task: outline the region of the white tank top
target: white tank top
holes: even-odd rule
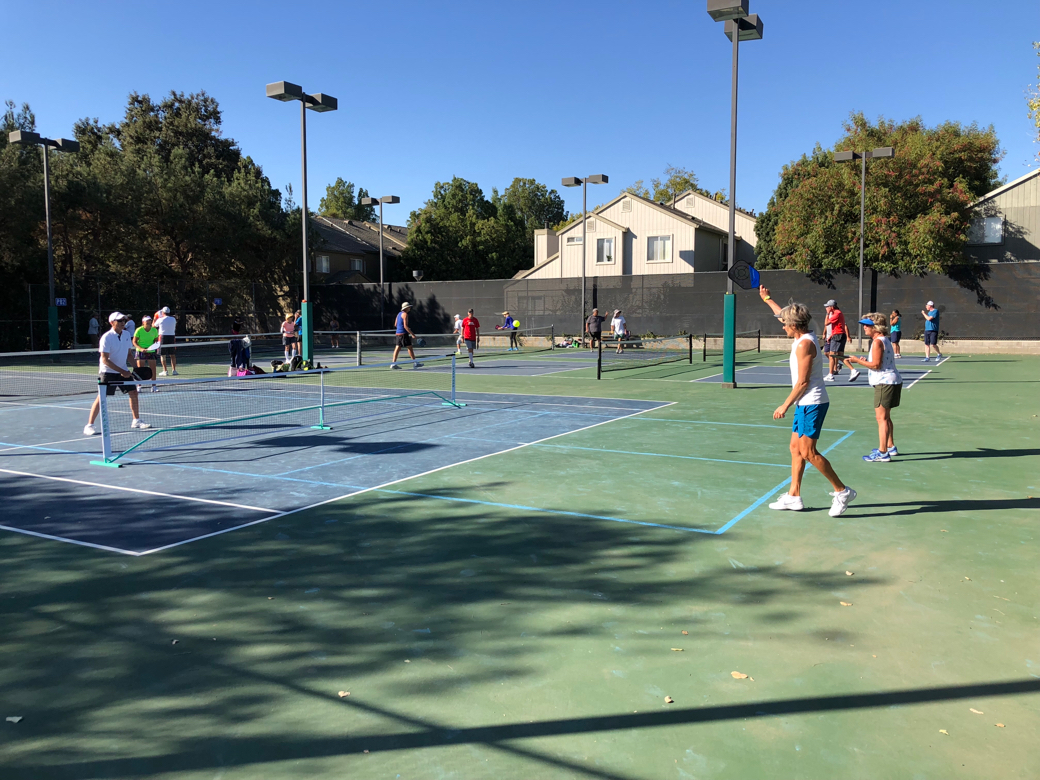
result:
[[[807,390],[797,401],[795,405],[813,405],[825,403],[829,403],[829,399],[823,379],[821,352],[814,331],[809,331],[794,340],[790,357],[790,366],[792,386],[796,385],[799,379],[797,351],[798,344],[809,339],[816,349],[816,353],[812,360],[812,364],[809,374],[809,386]]]
[[[868,379],[870,386],[881,385],[895,385],[902,384],[902,378],[896,366],[893,347],[888,337],[878,336],[874,340],[882,345],[881,365],[877,371],[868,369]]]

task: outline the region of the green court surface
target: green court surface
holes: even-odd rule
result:
[[[869,391],[835,388],[820,447],[859,497],[841,518],[828,517],[827,482],[811,469],[804,480],[805,512],[774,512],[765,505],[789,475],[789,423],[770,417],[788,390],[762,383],[731,391],[692,380],[719,373],[718,363],[673,364],[596,378],[592,368],[535,376],[465,374],[460,391],[652,400],[671,404],[152,555],[132,557],[11,533],[0,534],[0,716],[0,776],[5,780],[105,778],[601,778],[605,780],[789,778],[1040,778],[1040,578],[1037,565],[1040,497],[1040,359],[955,356],[906,390],[894,416],[900,457],[889,465],[860,460],[878,441]],[[785,356],[762,352],[749,362],[776,366]]]

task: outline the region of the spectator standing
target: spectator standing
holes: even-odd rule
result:
[[[340,323],[334,314],[329,322],[329,327],[331,332],[330,339],[330,348],[339,349],[339,335]]]
[[[464,339],[462,329],[462,320],[460,314],[455,314],[452,330],[452,333],[456,335],[455,343],[456,345],[456,355],[460,355],[462,346],[464,345]]]
[[[869,360],[853,356],[845,360],[851,371],[849,382],[855,381],[861,372],[852,368],[854,363],[867,368],[869,384],[874,388],[874,407],[879,430],[879,447],[862,458],[868,462],[891,462],[891,457],[898,454],[894,439],[894,426],[891,419],[891,409],[899,406],[903,380],[895,365],[895,356],[892,344],[887,337],[888,320],[882,313],[870,313],[858,321],[871,341]]]
[[[106,386],[106,396],[110,397],[114,394],[117,387],[128,396],[133,418],[131,428],[138,429],[147,429],[151,427],[140,419],[138,391],[135,385],[128,386],[123,383],[132,379],[132,374],[127,368],[128,354],[132,346],[132,337],[125,329],[128,316],[118,311],[108,315],[111,328],[99,338],[99,384]],[[98,433],[94,425],[100,409],[100,398],[95,396],[89,413],[87,425],[83,429],[84,436],[92,436]]]
[[[509,332],[509,347],[507,351],[519,351],[519,344],[516,331],[517,329],[513,319],[509,311],[504,311],[502,315],[504,319],[502,326],[495,326],[499,330],[505,330]]]
[[[154,379],[157,375],[156,352],[152,348],[159,341],[159,330],[153,326],[153,317],[147,314],[142,317],[142,326],[135,330],[132,337],[132,342],[135,352],[135,361],[138,368],[148,367],[150,373],[150,378]],[[158,388],[154,380],[151,386],[151,392],[158,392]]]
[[[611,322],[611,330],[617,342],[616,354],[622,354],[624,347],[623,341],[627,338],[627,324],[620,309],[616,309]]]
[[[282,336],[283,347],[285,363],[290,363],[293,355],[293,347],[295,339],[295,331],[293,314],[286,314],[280,329]]]
[[[468,367],[475,368],[474,359],[474,351],[479,348],[480,328],[479,320],[474,316],[474,311],[471,307],[468,311],[468,316],[462,322],[461,328],[463,337],[468,353],[469,360]]]
[[[159,353],[163,369],[158,376],[177,376],[176,333],[177,320],[168,306],[163,308],[156,314],[155,323],[159,333],[159,342],[160,346]]]
[[[844,350],[848,336],[848,331],[845,319],[835,300],[831,299],[825,303],[825,309],[827,313],[825,323],[825,340],[824,355],[828,357],[829,363],[829,373],[823,377],[824,381],[832,381],[840,372],[841,362],[844,358]]]
[[[91,344],[93,348],[97,349],[99,345],[100,331],[100,324],[97,318],[98,316],[98,312],[92,312],[88,325],[87,332]]]
[[[893,310],[889,317],[890,334],[889,339],[894,351],[894,359],[901,359],[901,353],[899,344],[901,339],[901,315],[899,310]]]
[[[599,308],[594,308],[591,315],[587,319],[585,326],[585,330],[589,337],[590,345],[590,350],[595,350],[595,346],[596,342],[601,340],[602,336],[602,324],[606,318],[599,315]]]
[[[412,346],[415,335],[409,323],[409,312],[412,306],[409,302],[403,302],[401,310],[398,314],[395,321],[395,346],[391,363],[391,369],[399,369],[397,362],[400,351],[402,347],[406,348],[416,370],[424,365],[417,360]]]
[[[933,301],[928,301],[926,305],[926,309],[920,313],[925,319],[924,341],[925,351],[925,357],[922,362],[929,362],[931,357],[931,347],[935,346],[936,358],[937,361],[941,360],[943,356],[939,350],[938,341],[940,318],[940,312],[935,306]]]

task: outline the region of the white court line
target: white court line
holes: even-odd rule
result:
[[[647,412],[673,405],[676,402],[667,402],[654,409],[640,410],[630,414],[597,423],[577,429],[513,447],[432,469],[428,471],[394,480],[294,509],[286,511],[241,525],[225,529],[138,553],[123,550],[126,554],[141,556],[163,551],[186,544],[213,537],[261,523],[312,509],[331,503],[373,491],[381,490],[393,485],[439,472],[447,469],[481,460],[486,458],[504,454],[557,438],[586,430]]]
[[[135,556],[139,554],[133,552],[98,544],[61,537],[3,525],[0,525],[0,529],[21,534],[49,540],[63,542],[100,550]]]
[[[193,502],[225,506],[253,511],[274,512],[278,510],[235,503],[160,492],[105,484],[60,477],[42,475],[0,468],[0,472],[14,475],[23,476],[113,490],[169,498],[179,499]]]
[[[907,388],[907,390],[912,389],[914,385],[929,374],[931,373],[931,370],[927,370],[920,376],[911,383]]]

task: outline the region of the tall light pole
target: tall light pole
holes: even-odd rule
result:
[[[609,182],[608,176],[603,174],[597,174],[585,178],[571,177],[562,178],[562,185],[568,187],[581,186],[583,199],[582,220],[582,267],[581,271],[582,285],[581,293],[582,297],[581,310],[581,320],[579,328],[580,333],[584,332],[586,316],[586,276],[587,254],[586,245],[587,229],[587,184],[605,184]],[[563,263],[561,254],[561,269]],[[582,344],[585,339],[582,335]]]
[[[283,81],[266,84],[266,96],[283,102],[300,101],[301,109],[302,198],[301,198],[303,266],[303,291],[301,304],[302,326],[302,359],[309,362],[313,360],[313,320],[309,295],[309,277],[308,230],[309,214],[307,204],[307,159],[306,136],[306,109],[321,112],[335,111],[339,106],[336,98],[320,93],[309,95],[298,85]]]
[[[48,267],[48,316],[49,350],[56,350],[60,349],[58,315],[55,297],[54,264],[51,216],[49,198],[49,168],[48,149],[52,147],[62,152],[78,152],[80,147],[78,141],[66,139],[51,139],[45,138],[34,132],[26,131],[12,131],[8,137],[9,143],[20,145],[40,145],[42,149],[46,231]]]
[[[739,41],[762,39],[763,25],[758,15],[748,13],[748,0],[707,0],[707,11],[713,20],[725,22],[725,33],[732,43],[731,108],[729,213],[727,271],[736,261],[736,239],[735,235],[736,201],[737,114],[738,80]],[[724,300],[723,388],[736,388],[735,371],[736,303],[732,279],[727,279],[727,290]]]
[[[380,330],[384,327],[385,321],[385,317],[384,313],[385,309],[384,256],[383,241],[383,203],[396,204],[400,203],[400,198],[397,196],[385,196],[378,198],[365,197],[360,200],[360,205],[371,206],[379,205],[379,262],[380,284]]]
[[[844,162],[853,161],[857,159],[861,160],[861,197],[860,220],[859,251],[858,320],[863,319],[864,245],[865,211],[865,186],[866,160],[872,158],[889,158],[894,157],[894,147],[880,147],[862,152],[848,151],[835,152],[834,156],[835,162]],[[857,326],[857,349],[862,351],[862,328]]]

